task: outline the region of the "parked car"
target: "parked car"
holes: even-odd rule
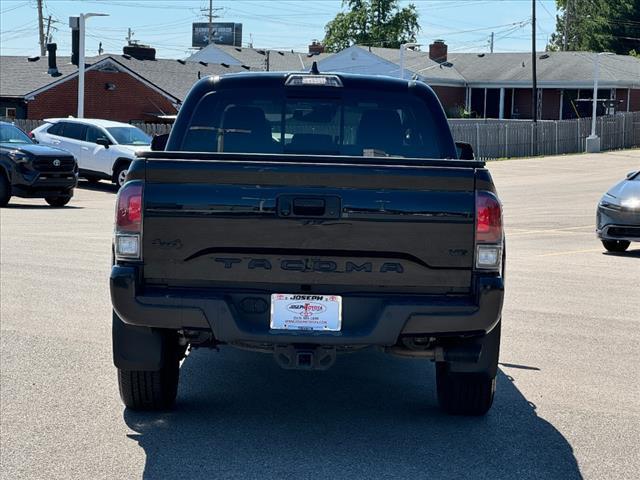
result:
[[[85,178],[91,182],[96,182],[102,179],[112,180],[119,188],[124,183],[129,166],[138,151],[148,150],[152,138],[137,127],[125,123],[96,119],[83,119],[63,118],[61,119],[46,119],[44,124],[38,127],[31,132],[34,139],[41,144],[54,146],[69,151],[76,157],[80,171],[80,176]]]
[[[163,152],[148,152],[131,165],[128,180],[118,193],[110,286],[113,309],[113,351],[122,400],[130,409],[168,408],[176,398],[180,362],[187,346],[216,348],[223,345],[269,353],[283,369],[325,369],[333,366],[337,355],[373,346],[392,354],[435,361],[437,395],[442,408],[453,414],[483,415],[492,406],[498,364],[504,284],[504,240],[501,205],[490,175],[482,161],[475,161],[468,145],[458,154],[444,112],[435,94],[425,83],[370,76],[266,73],[249,73],[200,80],[188,94]]]
[[[631,242],[640,242],[640,170],[629,172],[625,179],[613,186],[601,199],[598,206],[596,220],[597,234],[606,250],[612,252],[624,252],[629,246]]]
[[[59,207],[66,205],[72,197],[78,178],[76,161],[72,155],[65,151],[47,146],[35,144],[27,134],[12,124],[0,121],[0,207],[6,206],[12,196],[32,198],[44,198],[49,205]]]

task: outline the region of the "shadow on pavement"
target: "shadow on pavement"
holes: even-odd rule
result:
[[[196,351],[183,363],[177,408],[172,412],[153,414],[124,410],[124,420],[136,433],[130,435],[146,452],[145,479],[187,477],[191,479],[234,478],[332,478],[509,478],[552,478],[573,479],[581,477],[571,446],[551,424],[536,415],[535,406],[524,398],[509,377],[500,371],[496,401],[488,416],[480,418],[453,417],[440,413],[435,402],[434,370],[429,362],[391,357],[373,351],[339,356],[337,364],[326,372],[287,371],[279,368],[269,355],[226,349],[220,352]]]
[[[30,210],[47,209],[51,210],[70,209],[82,209],[85,207],[74,205],[67,205],[60,207],[54,207],[47,204],[43,201],[43,205],[35,204],[37,205],[31,204],[21,204],[9,203],[5,208],[10,209],[23,210],[27,210],[32,209]]]
[[[610,256],[619,257],[640,258],[640,248],[636,249],[635,250],[632,245],[627,251],[623,252],[606,252],[608,251],[603,252],[603,255]]]
[[[111,193],[117,193],[118,189],[115,184],[107,181],[102,181],[93,183],[85,180],[80,180],[78,183],[77,188],[79,188],[87,190],[104,192]]]

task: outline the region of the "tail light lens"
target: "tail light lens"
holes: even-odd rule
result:
[[[476,194],[476,227],[475,234],[476,252],[475,263],[476,269],[495,271],[500,271],[502,264],[503,235],[502,212],[502,207],[499,200],[493,193],[486,191],[478,191]]]
[[[141,259],[142,213],[142,206],[143,186],[141,182],[133,181],[125,184],[119,191],[116,202],[116,211],[114,245],[115,255],[117,259]]]

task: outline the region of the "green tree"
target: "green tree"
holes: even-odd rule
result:
[[[556,0],[557,5],[561,12],[557,17],[556,31],[552,36],[548,49],[553,50],[564,50],[566,45],[566,50],[608,51],[620,54],[629,54],[633,49],[640,50],[640,0]]]
[[[336,52],[355,44],[395,48],[399,48],[401,43],[416,42],[416,36],[420,29],[418,21],[418,15],[415,5],[411,4],[403,8],[399,7],[398,0],[343,0],[343,7],[347,7],[348,11],[338,13],[335,18],[326,25],[324,43],[326,50],[332,52]]]

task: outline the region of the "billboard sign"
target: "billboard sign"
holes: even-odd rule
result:
[[[211,43],[217,44],[230,45],[240,47],[242,43],[242,23],[227,23],[213,22],[211,25]],[[192,46],[198,48],[206,47],[209,43],[209,23],[204,22],[193,23],[192,30]]]

